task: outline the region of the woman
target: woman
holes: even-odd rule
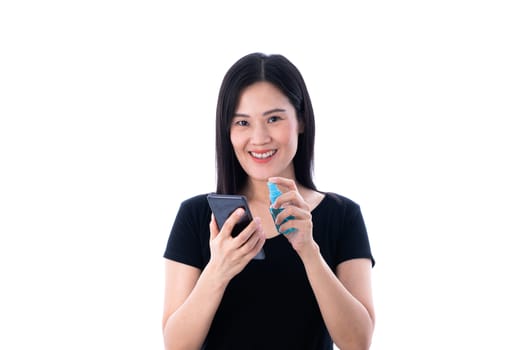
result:
[[[312,179],[315,123],[312,106],[306,86],[298,69],[283,56],[254,53],[239,59],[225,75],[218,97],[216,128],[217,193],[246,195],[254,219],[237,237],[231,237],[231,230],[242,215],[243,210],[238,208],[219,231],[204,194],[183,201],[176,218],[164,256],[166,260],[166,279],[163,330],[166,349],[332,349],[334,343],[341,349],[369,349],[375,321],[371,284],[371,270],[374,263],[365,226],[359,206],[349,199],[334,193],[324,193],[317,190]],[[269,209],[268,181],[276,183],[282,194],[271,206],[283,209],[274,221]],[[263,248],[266,256],[264,260],[251,259]]]

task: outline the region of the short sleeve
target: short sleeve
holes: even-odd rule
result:
[[[210,212],[205,197],[199,196],[187,200],[181,203],[180,207],[175,219],[167,244],[164,254],[164,258],[176,261],[202,269],[209,259],[209,224]]]
[[[337,264],[347,260],[359,258],[367,258],[371,260],[373,267],[376,263],[372,254],[368,235],[363,216],[359,205],[351,201],[346,200],[344,203],[344,209],[341,223],[339,241],[337,245]]]

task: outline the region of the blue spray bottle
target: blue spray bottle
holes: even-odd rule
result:
[[[275,221],[277,216],[283,209],[284,208],[273,208],[273,204],[278,197],[282,194],[275,183],[269,182],[268,183],[270,204],[270,211],[274,221]],[[294,216],[289,216],[279,225],[275,224],[276,227],[278,232],[283,234],[287,234],[295,231],[297,229],[293,228],[289,228],[283,232],[280,231],[280,226],[286,222],[290,220],[294,219]]]

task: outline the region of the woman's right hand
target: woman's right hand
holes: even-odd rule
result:
[[[209,264],[215,268],[217,273],[216,277],[222,277],[224,283],[228,283],[234,276],[238,274],[261,249],[265,241],[265,235],[263,231],[260,218],[255,217],[247,227],[239,234],[235,238],[230,235],[236,223],[240,220],[244,213],[244,209],[238,208],[229,217],[225,222],[220,232],[214,216],[212,214],[210,225],[210,244],[211,256]]]

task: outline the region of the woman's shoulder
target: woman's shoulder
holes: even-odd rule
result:
[[[333,192],[321,192],[324,194],[324,198],[318,207],[322,207],[328,210],[342,210],[351,212],[360,210],[360,205],[356,202],[348,197],[339,193]]]
[[[196,204],[196,206],[204,204],[207,204],[207,197],[209,193],[205,193],[201,194],[198,194],[187,198],[182,201],[182,205],[195,206]]]
[[[209,207],[207,200],[207,195],[210,193],[202,193],[189,197],[181,201],[180,207],[181,211],[187,212],[194,213],[202,212],[202,210],[207,211]]]

